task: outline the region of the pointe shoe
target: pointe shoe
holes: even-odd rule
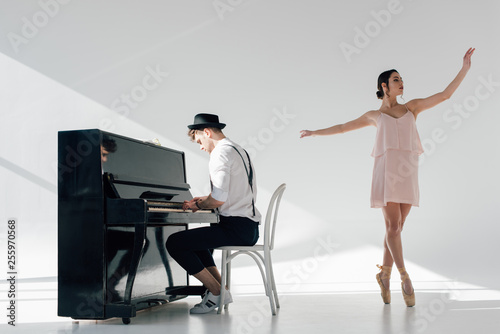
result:
[[[398,268],[401,274],[404,272],[404,274],[401,279],[402,279],[402,283],[401,284],[403,297],[407,307],[413,307],[415,304],[415,292],[413,287],[412,290],[413,290],[412,294],[407,294],[405,290],[404,289],[404,281],[406,280],[410,280],[410,278],[404,267],[402,268]]]
[[[392,269],[392,267],[387,266],[383,266],[377,265],[377,267],[381,270],[376,276],[377,281],[381,289],[381,295],[384,303],[386,304],[390,304],[391,300],[391,294],[390,290],[385,287],[382,281],[382,279],[390,278]]]

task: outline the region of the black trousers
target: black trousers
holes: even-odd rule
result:
[[[251,246],[255,244],[259,237],[259,223],[245,217],[228,217],[220,216],[220,222],[209,227],[202,227],[178,232],[171,235],[167,240],[166,247],[170,255],[191,275],[197,274],[205,268],[215,265],[212,255],[211,249],[223,246]]]

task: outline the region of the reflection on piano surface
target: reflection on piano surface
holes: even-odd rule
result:
[[[160,303],[178,299],[190,294],[202,294],[204,287],[189,285],[189,275],[166,253],[165,242],[170,234],[186,229],[189,223],[217,223],[217,217],[212,210],[182,211],[182,203],[193,198],[189,190],[190,186],[186,183],[184,153],[166,148],[98,130],[59,131],[58,157],[59,161],[58,204],[58,276],[58,315],[71,317],[75,319],[103,319],[122,316],[124,323],[128,323],[138,310]]]

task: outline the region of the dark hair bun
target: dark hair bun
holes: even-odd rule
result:
[[[378,90],[376,94],[378,98],[379,99],[383,99],[384,95],[385,95],[382,87],[382,83],[384,83],[388,86],[389,79],[392,73],[396,72],[397,73],[398,73],[397,70],[393,69],[391,69],[380,74],[377,81],[377,86]]]

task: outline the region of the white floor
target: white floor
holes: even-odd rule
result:
[[[56,317],[56,282],[54,278],[39,282],[33,281],[20,284],[15,327],[9,326],[4,314],[0,329],[0,333],[43,333],[58,334],[81,333],[206,333],[307,333],[385,333],[405,334],[410,333],[500,333],[500,292],[470,287],[454,282],[453,286],[439,282],[415,282],[418,304],[412,308],[405,307],[397,281],[392,284],[392,305],[383,305],[375,282],[352,285],[347,290],[345,285],[323,286],[324,292],[311,292],[304,294],[283,292],[280,296],[281,308],[276,316],[271,315],[268,299],[261,293],[244,294],[238,291],[249,291],[248,287],[233,287],[233,301],[228,312],[218,316],[215,312],[203,315],[189,315],[189,308],[199,301],[199,297],[192,297],[139,312],[129,325],[123,325],[121,319],[111,319],[103,321],[82,321],[76,322],[71,319]],[[2,291],[2,309],[5,310],[6,294]],[[310,287],[302,286],[310,291]]]

